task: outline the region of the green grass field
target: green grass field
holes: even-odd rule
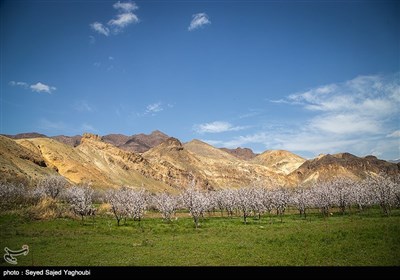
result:
[[[400,266],[400,211],[396,210],[391,217],[383,217],[376,208],[367,213],[342,216],[336,213],[325,220],[318,214],[313,214],[311,220],[300,219],[296,214],[285,215],[282,222],[274,216],[271,224],[268,217],[263,217],[261,221],[250,218],[246,226],[240,218],[214,217],[206,217],[198,230],[194,228],[192,219],[184,212],[183,217],[170,223],[163,222],[160,218],[146,218],[140,223],[129,220],[126,225],[117,227],[116,221],[109,217],[88,218],[83,223],[77,219],[59,219],[44,221],[29,221],[14,214],[1,214],[0,219],[0,248],[21,249],[22,244],[29,244],[30,251],[28,255],[17,257],[19,265],[47,266],[51,265],[72,266],[80,265],[89,266],[109,265],[114,266],[297,266],[362,266],[366,265],[389,266]],[[2,257],[0,265],[7,265]]]

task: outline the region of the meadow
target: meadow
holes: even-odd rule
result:
[[[309,214],[306,219],[302,218],[293,210],[284,215],[282,221],[276,216],[269,217],[265,215],[259,220],[250,216],[246,225],[241,217],[222,217],[217,213],[211,217],[208,213],[200,222],[199,229],[194,227],[193,219],[186,213],[176,213],[178,218],[168,222],[163,221],[158,213],[147,213],[145,218],[139,222],[130,219],[118,226],[112,217],[106,216],[86,217],[83,222],[78,218],[61,218],[46,220],[32,220],[16,212],[5,212],[0,215],[0,248],[8,247],[19,250],[23,244],[29,245],[29,255],[18,257],[18,265],[25,266],[187,266],[400,266],[400,209],[393,210],[391,217],[383,216],[379,208],[372,208],[364,212],[343,215],[337,212],[325,218],[318,212]],[[2,257],[0,266],[8,265]]]

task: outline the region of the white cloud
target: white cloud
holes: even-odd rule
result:
[[[123,11],[124,12],[130,12],[138,9],[139,7],[133,2],[122,2],[118,1],[118,2],[113,4],[113,8],[119,10]]]
[[[391,133],[387,135],[387,137],[394,138],[400,138],[400,130],[395,130],[397,131],[394,131]]]
[[[139,23],[140,21],[137,15],[132,12],[140,8],[133,2],[121,2],[119,1],[113,4],[113,8],[117,10],[118,12],[115,17],[108,21],[107,24],[109,27],[100,22],[95,22],[90,24],[90,27],[95,31],[108,37],[110,34],[117,34],[121,32],[126,27],[131,24]]]
[[[47,85],[40,82],[37,82],[39,83],[29,85],[28,83],[19,81],[19,82],[14,81],[10,81],[9,84],[11,86],[16,86],[21,87],[25,89],[30,89],[35,92],[45,92],[51,94],[53,90],[54,92],[56,89],[56,87]]]
[[[56,90],[56,87],[47,85],[40,82],[37,83],[32,85],[30,85],[31,90],[37,92],[43,92],[51,94],[52,92]]]
[[[201,134],[204,133],[218,133],[230,131],[236,131],[240,130],[245,129],[245,127],[239,126],[233,126],[231,123],[222,121],[213,121],[215,122],[201,124],[197,125],[194,125],[193,128],[196,132]]]
[[[345,82],[320,86],[306,91],[290,95],[286,98],[274,103],[281,103],[276,106],[298,106],[307,112],[305,120],[301,117],[293,123],[281,123],[278,127],[264,128],[251,134],[237,136],[233,138],[218,142],[218,145],[233,148],[239,146],[243,147],[254,144],[261,145],[267,149],[283,149],[300,153],[306,153],[314,156],[320,153],[327,153],[350,152],[362,156],[370,154],[382,156],[388,159],[400,157],[400,148],[398,140],[400,136],[399,124],[400,106],[400,72],[389,75],[380,75],[360,76]]]
[[[108,59],[110,60],[114,60],[114,57],[113,56],[109,56]]]
[[[158,112],[163,111],[162,103],[160,102],[156,102],[158,103],[149,104],[146,108],[145,114],[149,114],[150,113],[154,115]]]
[[[387,116],[399,110],[396,105],[400,100],[400,87],[396,77],[387,77],[377,75],[359,76],[354,79],[342,83],[326,85],[312,89],[302,93],[291,94],[285,101],[289,103],[303,105],[305,109],[313,111],[318,111],[335,113],[346,112],[356,113],[362,115],[370,115]]]
[[[189,31],[191,31],[199,28],[205,25],[210,24],[211,24],[211,21],[209,19],[207,14],[203,13],[199,13],[192,15],[192,20],[188,28]]]
[[[110,32],[109,28],[108,28],[101,23],[99,22],[93,22],[95,23],[91,23],[90,26],[92,29],[100,34],[102,34],[106,36],[109,36]]]
[[[378,120],[369,118],[364,118],[357,114],[345,113],[347,114],[330,114],[316,117],[312,119],[309,125],[311,128],[315,128],[316,130],[331,133],[337,134],[360,133],[369,133],[373,134],[378,133],[382,130],[382,124]]]
[[[139,21],[138,17],[135,14],[131,13],[121,13],[123,14],[118,14],[115,19],[110,20],[108,23],[108,25],[114,26],[119,28],[118,30],[121,28],[123,28],[132,23],[138,23]]]
[[[24,82],[19,82],[11,81],[10,80],[9,85],[13,86],[17,86],[25,88],[28,88],[29,85],[28,84]]]

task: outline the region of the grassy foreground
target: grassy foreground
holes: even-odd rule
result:
[[[20,249],[23,244],[29,244],[30,251],[28,255],[18,257],[18,265],[64,265],[73,266],[77,265],[148,266],[299,266],[387,265],[400,266],[400,214],[398,209],[391,217],[382,217],[378,211],[371,211],[367,214],[356,214],[343,216],[337,214],[325,220],[315,213],[311,220],[300,219],[297,215],[285,215],[282,224],[278,218],[273,218],[271,224],[268,217],[263,217],[261,221],[250,219],[246,226],[240,218],[212,217],[202,221],[201,228],[195,229],[191,218],[186,216],[167,224],[158,218],[148,218],[140,222],[128,221],[126,225],[117,227],[114,219],[106,217],[96,217],[95,220],[87,219],[83,224],[80,220],[68,219],[58,219],[46,221],[28,221],[16,215],[8,214],[0,214],[0,248],[8,247],[15,250]],[[8,264],[2,258],[0,265]]]

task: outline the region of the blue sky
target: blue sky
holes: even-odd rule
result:
[[[150,132],[158,129],[185,142],[197,138],[219,147],[248,147],[258,152],[270,149],[286,149],[308,158],[324,153],[350,152],[359,156],[373,154],[384,159],[400,159],[400,50],[400,4],[396,1],[116,1],[6,1],[1,1],[1,110],[0,133],[11,134],[34,131],[50,135],[73,135],[92,132],[102,135],[113,133],[133,134]]]

